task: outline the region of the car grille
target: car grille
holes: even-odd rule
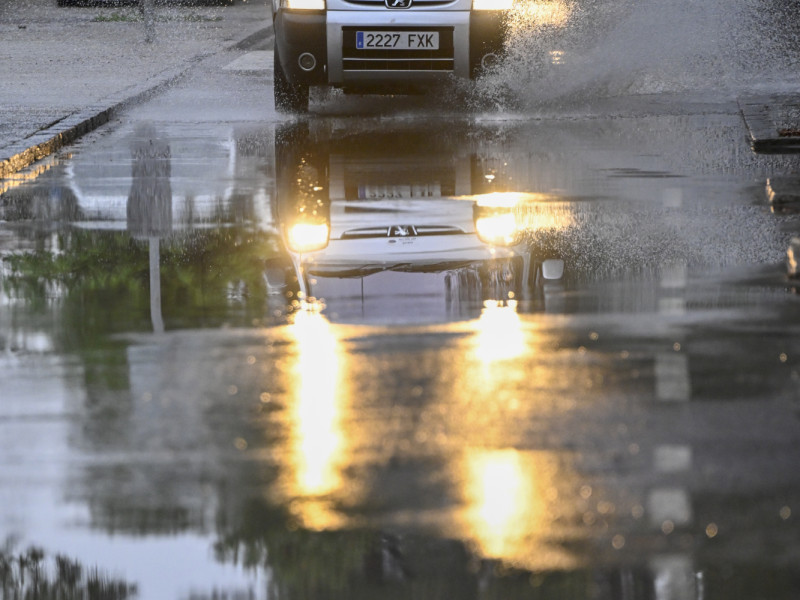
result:
[[[343,70],[348,71],[431,71],[449,72],[454,70],[454,28],[394,27],[370,27],[369,31],[379,31],[383,30],[402,31],[439,32],[439,50],[382,50],[378,49],[360,50],[356,48],[356,32],[366,28],[346,27],[343,30]]]

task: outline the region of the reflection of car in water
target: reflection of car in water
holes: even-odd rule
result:
[[[284,111],[302,111],[308,108],[309,86],[331,86],[359,92],[396,93],[439,82],[450,76],[473,77],[502,50],[504,39],[504,18],[514,2],[507,0],[271,0],[275,37],[275,75],[274,90],[276,109]]]
[[[289,258],[271,262],[266,275],[271,291],[287,294],[295,302],[321,299],[332,317],[362,317],[379,314],[385,319],[439,320],[452,318],[465,311],[474,315],[487,300],[504,302],[530,299],[538,279],[542,276],[541,267],[530,254],[525,238],[524,208],[516,195],[498,193],[498,177],[486,177],[484,162],[466,152],[458,155],[456,141],[413,131],[388,131],[353,134],[312,131],[308,123],[291,124],[276,134],[276,215]]]

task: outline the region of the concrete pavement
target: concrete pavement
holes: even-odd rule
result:
[[[136,5],[104,6],[101,1],[87,7],[57,7],[57,0],[16,0],[0,4],[0,179],[6,178],[106,122],[120,109],[144,98],[175,80],[200,58],[234,47],[247,47],[248,40],[262,40],[272,31],[268,0],[235,0],[228,6],[188,6],[184,4],[168,4],[157,8],[156,40],[146,44],[146,30]],[[754,151],[773,152],[800,152],[800,95],[765,95],[738,99]]]
[[[156,37],[154,43],[146,43],[144,24],[136,6],[114,6],[58,7],[56,0],[17,0],[0,3],[0,136],[0,180],[7,177],[55,151],[106,122],[120,109],[144,98],[172,82],[202,57],[236,47],[243,47],[268,35],[271,27],[271,17],[267,0],[238,0],[227,6],[166,5],[156,8]]]

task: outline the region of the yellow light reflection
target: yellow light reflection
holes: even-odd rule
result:
[[[558,545],[554,538],[555,527],[553,523],[559,513],[557,505],[557,477],[567,475],[560,472],[554,456],[539,452],[522,452],[511,449],[473,449],[464,456],[462,480],[467,533],[481,555],[524,568],[562,568],[576,563],[576,559]]]
[[[300,500],[297,505],[303,525],[312,529],[323,529],[336,526],[338,519],[327,507],[326,497],[340,489],[342,485],[341,466],[342,462],[343,434],[341,427],[341,372],[339,343],[327,319],[320,312],[303,310],[297,313],[291,328],[297,347],[297,360],[293,375],[296,394],[292,408],[292,456],[293,478],[289,491],[292,497]]]
[[[538,194],[525,194],[514,192],[495,192],[491,193],[478,195],[472,197],[480,207],[493,208],[513,208],[525,201],[541,200],[542,196]]]
[[[7,178],[0,178],[0,195],[4,194],[9,191],[23,185],[35,181],[41,175],[56,166],[60,163],[59,159],[53,157],[49,157],[33,166],[24,170],[7,176]]]
[[[495,557],[505,557],[513,554],[527,532],[521,525],[530,519],[535,507],[536,497],[534,483],[523,468],[519,454],[513,450],[499,450],[480,452],[467,457],[466,470],[466,494],[469,508],[468,512],[473,534],[485,555]]]
[[[562,0],[523,0],[516,3],[512,14],[512,24],[532,27],[563,27],[567,25],[574,11],[573,3]]]
[[[476,231],[480,240],[487,244],[507,246],[512,245],[518,242],[519,231],[514,213],[508,212],[479,217],[475,222]]]
[[[490,364],[499,361],[514,359],[524,355],[525,349],[524,334],[520,317],[517,311],[517,303],[512,300],[506,303],[494,301],[486,301],[480,317],[477,323],[476,356],[483,364]]]
[[[564,231],[575,224],[575,206],[568,203],[561,202],[557,203],[540,204],[528,206],[526,208],[519,217],[521,227],[529,231],[540,231],[544,230],[559,231]]]
[[[575,205],[558,195],[541,193],[503,192],[494,192],[485,194],[461,197],[461,199],[473,201],[481,209],[508,210],[508,214],[513,214],[513,224],[517,232],[546,230],[563,231],[575,224]],[[497,221],[493,223],[482,224],[482,226],[491,225],[497,229],[503,225],[508,229],[511,225],[511,219],[507,216],[504,222]]]

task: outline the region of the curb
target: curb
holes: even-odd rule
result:
[[[794,105],[800,104],[800,99],[796,96],[789,97],[773,96],[759,96],[745,99],[738,99],[737,102],[749,134],[751,147],[754,152],[766,154],[789,153],[800,152],[800,135],[795,135],[795,132],[783,132],[779,131],[774,118],[774,107],[787,104]]]
[[[142,101],[176,81],[197,62],[209,55],[198,55],[189,60],[189,64],[160,75],[155,83],[146,84],[121,98],[115,99],[108,104],[96,105],[67,116],[46,128],[38,131],[25,139],[4,149],[4,153],[8,153],[9,157],[0,162],[0,179],[5,178],[56,152],[63,147],[72,143],[79,138],[109,122],[113,116],[125,108]]]
[[[59,150],[110,121],[117,114],[131,106],[142,102],[176,82],[198,63],[207,58],[226,51],[238,49],[245,50],[272,34],[272,27],[267,27],[251,34],[239,41],[213,52],[202,53],[194,56],[178,67],[163,72],[144,84],[118,92],[105,101],[75,113],[70,114],[22,140],[1,150],[7,158],[0,158],[0,181]]]

